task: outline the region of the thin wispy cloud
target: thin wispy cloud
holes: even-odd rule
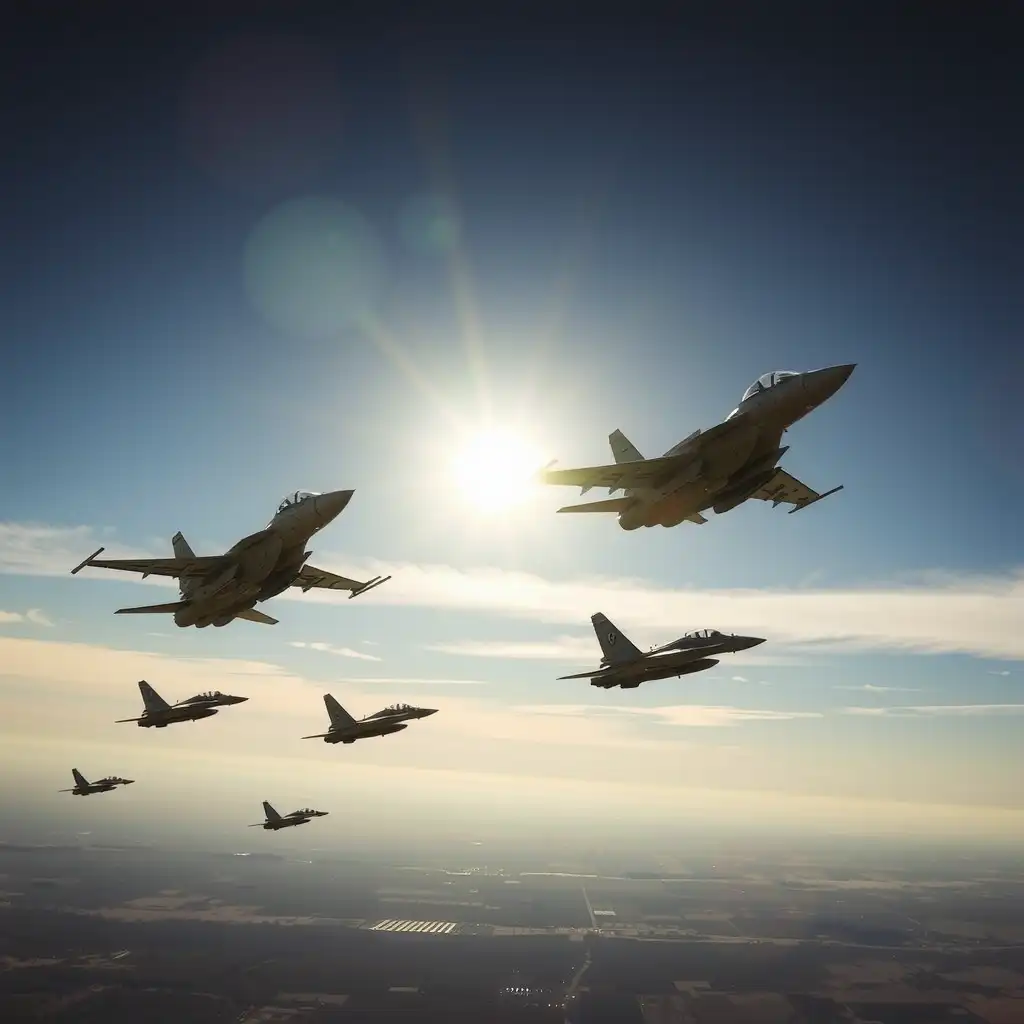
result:
[[[348,658],[377,662],[382,661],[380,657],[343,646],[339,647],[325,642],[311,642],[291,641],[288,646],[299,649],[306,649],[319,652],[328,653]]]
[[[345,677],[341,682],[356,684],[419,685],[428,686],[432,685],[455,686],[483,686],[490,685],[486,680],[464,679],[404,677]]]
[[[355,558],[333,559],[328,552],[317,563],[349,574],[360,569],[394,576],[368,599],[376,604],[453,609],[551,623],[577,624],[588,609],[604,608],[639,646],[662,642],[665,634],[677,635],[682,624],[714,622],[720,629],[769,637],[769,643],[784,645],[812,644],[850,650],[885,650],[967,654],[998,659],[1024,659],[1024,633],[1018,626],[1024,615],[1024,571],[1018,569],[999,575],[961,575],[931,572],[915,582],[826,589],[673,589],[638,580],[589,577],[558,581],[535,575],[492,568],[459,569],[452,566],[408,563],[392,564]],[[65,528],[30,524],[0,523],[0,572],[65,576],[95,542],[95,533],[87,527]],[[344,598],[330,592],[290,592],[283,598],[334,603]],[[92,578],[137,579],[130,575],[84,570]],[[111,555],[141,555],[112,545]]]
[[[53,627],[54,623],[49,618],[40,608],[30,608],[25,613],[0,610],[0,625],[24,623],[47,628]]]
[[[731,681],[745,683],[749,681],[747,678],[740,675],[735,675],[731,677]]]
[[[515,711],[541,716],[546,715],[575,717],[630,716],[646,717],[667,725],[697,728],[721,728],[752,722],[772,722],[824,718],[821,712],[784,711],[767,709],[753,709],[730,706],[706,705],[674,705],[651,707],[643,707],[631,705],[602,705],[562,704],[558,705],[534,705],[516,706]]]
[[[906,717],[915,718],[958,717],[972,717],[1013,714],[1024,714],[1024,703],[1016,704],[931,705],[927,706],[875,707],[848,707],[843,709],[843,714],[870,717]]]
[[[592,661],[600,657],[600,648],[596,640],[569,636],[561,636],[549,641],[524,642],[514,641],[478,641],[468,640],[424,645],[425,650],[457,656],[517,660]]]
[[[870,683],[856,685],[837,685],[832,689],[851,691],[878,693],[907,692],[921,692],[921,688],[913,687],[887,686],[881,686]]]

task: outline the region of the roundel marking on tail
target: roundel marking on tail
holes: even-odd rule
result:
[[[607,635],[607,640],[610,645],[614,645],[616,642],[618,637],[615,632],[609,632]]]

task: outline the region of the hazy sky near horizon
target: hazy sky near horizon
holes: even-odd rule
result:
[[[23,24],[22,57],[3,71],[18,85],[3,183],[4,438],[0,519],[0,767],[7,794],[77,828],[133,807],[172,818],[202,805],[247,825],[260,805],[358,807],[368,829],[396,787],[423,813],[555,814],[569,806],[734,823],[753,814],[785,823],[1024,837],[1023,433],[1017,412],[1022,371],[1020,139],[1019,22],[997,4],[961,23],[950,15],[784,14],[781,7],[737,20],[691,10],[662,25],[619,24],[350,22],[330,13],[211,21],[201,29],[83,18],[64,32]],[[789,432],[785,467],[813,487],[846,489],[796,517],[755,502],[698,526],[622,533],[613,518],[555,516],[579,492],[526,487],[504,506],[486,508],[458,470],[483,437],[498,430],[539,463],[603,464],[614,427],[650,456],[724,417],[760,373],[849,362],[859,366],[840,393]],[[216,553],[266,524],[282,495],[296,489],[356,489],[352,504],[312,543],[314,564],[350,575],[390,571],[393,580],[361,598],[290,594],[263,606],[280,625],[177,630],[168,616],[115,618],[114,608],[174,598],[158,581],[70,568],[102,543],[110,555],[166,555],[178,529],[199,553]],[[700,675],[619,693],[555,678],[597,663],[589,616],[600,609],[642,648],[701,626],[768,637],[768,643]],[[441,709],[401,735],[338,749],[298,738],[323,729],[328,690],[358,717],[400,700]],[[252,698],[209,721],[154,733],[112,721],[137,713],[139,678],[173,700],[213,687]],[[66,807],[71,766],[94,777],[114,772],[140,780],[127,791]],[[334,815],[319,833],[344,838],[346,821]]]

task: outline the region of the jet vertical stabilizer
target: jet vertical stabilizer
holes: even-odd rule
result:
[[[263,805],[267,821],[279,821],[282,817],[272,806],[269,802],[264,800]]]
[[[79,770],[73,767],[72,772],[77,787],[88,787],[89,783]]]
[[[644,457],[620,430],[616,429],[607,437],[616,463],[643,461]]]
[[[158,694],[147,681],[141,680],[138,684],[144,703],[145,711],[150,714],[166,711],[170,710],[171,706]]]
[[[592,616],[592,624],[600,644],[603,656],[602,662],[610,665],[634,661],[642,657],[642,653],[626,636],[622,634],[608,618],[601,613],[597,613]]]
[[[183,559],[191,559],[195,558],[195,553],[181,532],[179,530],[172,539],[172,546],[176,557]]]
[[[354,719],[337,701],[331,694],[324,694],[324,700],[329,716],[332,728],[345,728],[356,724]]]
[[[179,559],[190,560],[196,558],[195,553],[180,531],[172,537],[172,545],[175,557]],[[189,597],[201,581],[193,577],[181,576],[179,580],[179,589],[183,598]]]

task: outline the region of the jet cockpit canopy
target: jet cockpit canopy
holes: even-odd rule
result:
[[[741,400],[741,404],[757,394],[769,389],[785,379],[800,375],[795,371],[780,370],[765,374],[760,377],[745,391]]]
[[[303,817],[313,815],[317,813],[313,808],[303,808],[293,812],[288,817]]]
[[[383,711],[388,713],[399,712],[412,709],[412,705],[405,703],[398,703],[384,708]]]
[[[700,629],[684,634],[684,639],[711,639],[716,638],[722,635],[719,630],[709,629]]]
[[[312,497],[316,497],[319,492],[303,491],[299,490],[287,495],[281,502],[278,508],[278,513],[285,511],[288,508],[299,504]]]
[[[223,697],[224,695],[221,691],[216,690],[214,691],[207,691],[196,695],[188,699],[188,702],[196,702],[208,700],[214,700]]]

